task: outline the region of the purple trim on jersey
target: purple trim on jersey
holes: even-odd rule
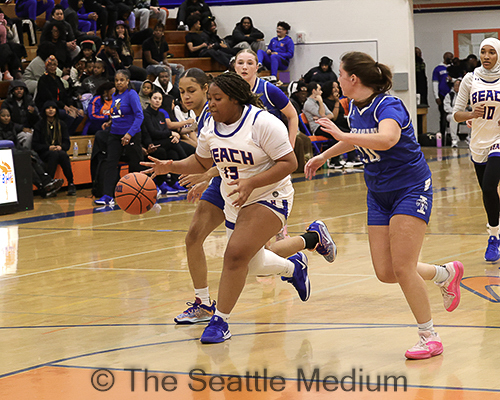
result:
[[[289,209],[287,200],[283,200],[282,203],[283,203],[283,207],[281,208],[274,204],[273,205],[270,201],[266,201],[262,200],[264,201],[258,201],[257,203],[263,205],[276,211],[285,216],[285,218],[288,218]]]
[[[229,221],[225,220],[225,227],[229,229],[234,230],[235,226],[235,223],[233,223]]]
[[[208,109],[208,102],[207,102],[202,110],[201,114],[197,117],[196,116],[196,120],[198,128],[197,137],[198,137],[201,131],[205,124],[207,119],[210,117],[210,113]]]
[[[254,125],[256,121],[257,116],[264,110],[261,110],[259,111],[255,114],[254,119],[252,125]]]
[[[226,135],[220,133],[217,129],[217,124],[215,120],[214,121],[214,131],[217,136],[225,138],[231,137],[235,135],[241,128],[245,122],[248,115],[250,113],[251,107],[248,107],[240,123],[236,129],[232,132]]]
[[[492,81],[488,81],[482,78],[478,78],[485,83],[489,84],[493,84],[499,81],[500,79],[500,78],[495,79],[497,80]]]

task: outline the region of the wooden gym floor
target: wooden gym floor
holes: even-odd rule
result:
[[[305,181],[301,175],[295,175],[296,198],[288,227],[290,235],[300,234],[315,218],[325,221],[338,245],[339,255],[334,264],[328,264],[320,255],[308,253],[312,288],[311,300],[302,304],[292,286],[274,278],[250,277],[230,320],[232,340],[216,345],[201,345],[198,339],[205,325],[175,326],[172,318],[186,308],[185,302],[194,300],[183,240],[195,207],[184,200],[160,202],[161,208],[140,216],[130,216],[118,210],[104,212],[94,209],[88,189],[79,191],[76,199],[60,194],[56,199],[36,199],[35,210],[0,218],[0,396],[1,400],[166,399],[395,399],[411,400],[500,399],[500,266],[483,261],[487,239],[485,213],[467,149],[443,149],[441,154],[430,148],[424,150],[434,175],[434,209],[420,259],[438,264],[457,259],[465,265],[461,304],[454,313],[445,312],[438,287],[428,283],[434,321],[446,347],[443,355],[422,361],[406,361],[403,353],[417,341],[415,323],[398,286],[378,283],[372,268],[367,243],[365,188],[361,171],[340,172],[326,170],[314,181]],[[211,293],[215,298],[225,243],[225,231],[221,226],[206,243]]]

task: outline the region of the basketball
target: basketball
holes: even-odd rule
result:
[[[122,210],[130,214],[136,215],[145,213],[151,209],[156,202],[157,194],[157,187],[153,180],[145,174],[137,173],[129,173],[120,179],[115,188],[115,201]]]

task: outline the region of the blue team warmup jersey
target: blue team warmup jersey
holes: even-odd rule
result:
[[[431,173],[420,147],[416,139],[409,112],[399,98],[385,94],[380,94],[367,106],[361,110],[351,101],[348,119],[350,127],[352,133],[361,134],[377,133],[379,124],[383,119],[394,119],[401,128],[401,135],[398,143],[388,150],[383,151],[367,149],[356,146],[365,164],[364,173],[366,184],[369,190],[380,192],[391,191],[413,186],[430,178]]]
[[[280,119],[281,119],[281,110],[288,104],[289,100],[285,93],[280,89],[274,85],[262,79],[258,78],[257,79],[254,86],[251,91],[255,94],[261,95],[260,99],[263,103],[267,111]]]

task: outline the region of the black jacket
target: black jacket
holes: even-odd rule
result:
[[[250,31],[244,31],[241,25],[241,23],[237,23],[232,33],[232,37],[233,45],[235,45],[242,42],[246,42],[250,44],[254,42],[258,39],[263,39],[264,35],[261,31],[253,27],[251,27]]]
[[[171,138],[172,134],[171,130],[167,127],[165,115],[160,110],[156,111],[149,104],[144,113],[144,120],[142,125],[143,143],[146,148],[150,143],[158,144],[162,141],[166,140]]]
[[[26,84],[22,81],[16,80],[11,82],[7,99],[2,104],[2,109],[8,109],[11,115],[12,122],[19,124],[25,127],[33,128],[36,123],[40,119],[37,108],[32,97],[29,93]],[[24,93],[21,106],[18,103],[14,98],[13,92],[16,87],[24,87]],[[32,106],[35,110],[32,113],[28,111],[28,106]]]

